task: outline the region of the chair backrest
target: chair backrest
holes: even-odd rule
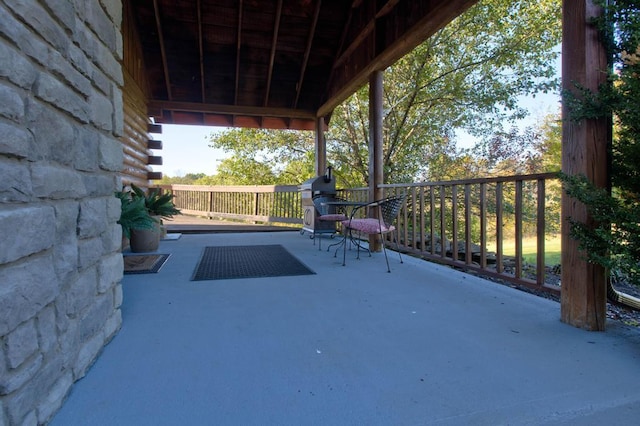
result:
[[[336,197],[327,195],[317,195],[313,197],[313,202],[316,209],[320,215],[324,215],[331,214],[335,210],[335,206],[323,205],[324,203],[332,201],[336,201]]]
[[[407,194],[401,194],[403,195],[393,196],[381,201],[379,204],[381,213],[382,215],[382,219],[386,225],[391,225],[399,213],[404,203]]]

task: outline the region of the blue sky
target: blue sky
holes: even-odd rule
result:
[[[208,146],[209,136],[214,132],[223,130],[225,128],[217,127],[182,125],[173,125],[163,124],[163,133],[153,137],[163,141],[163,149],[153,154],[163,156],[163,166],[153,166],[153,171],[162,171],[165,176],[182,176],[188,173],[204,173],[208,175],[215,174],[217,165],[220,160],[231,155],[221,150],[213,149]],[[520,104],[530,110],[530,116],[521,123],[522,127],[533,125],[544,115],[557,112],[559,108],[559,96],[555,94],[538,95],[534,98],[530,97],[522,97]],[[472,138],[463,134],[458,134],[458,146],[470,146],[474,142]]]
[[[162,140],[164,149],[154,152],[154,155],[159,155],[163,157],[163,166],[153,166],[153,171],[162,171],[164,176],[182,176],[188,173],[204,173],[208,175],[215,174],[218,161],[228,156],[224,151],[209,147],[209,136],[214,132],[224,129],[220,127],[183,125],[176,125],[162,124],[162,134],[153,135],[155,139]]]

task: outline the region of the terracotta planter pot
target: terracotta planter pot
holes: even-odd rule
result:
[[[156,225],[153,229],[131,229],[130,247],[132,252],[152,252],[157,250],[159,246],[160,236],[161,235],[159,226]]]

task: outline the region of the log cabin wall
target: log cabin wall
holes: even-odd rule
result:
[[[141,48],[133,23],[133,19],[129,5],[126,1],[123,6],[124,10],[123,17],[123,63],[124,85],[123,91],[124,123],[124,133],[121,139],[123,147],[124,163],[121,175],[123,185],[134,184],[141,187],[147,187],[151,185],[150,177],[160,178],[161,174],[152,172],[150,164],[150,157],[156,160],[161,157],[154,157],[149,148],[151,122],[149,118],[147,106],[147,77],[144,70]]]

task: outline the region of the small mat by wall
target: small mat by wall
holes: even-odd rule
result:
[[[249,246],[212,246],[206,247],[192,277],[191,281],[228,279],[307,275],[316,274],[292,255],[281,245],[253,245]]]
[[[147,254],[143,255],[123,255],[124,265],[124,274],[134,274],[157,273],[169,257],[169,254]]]

